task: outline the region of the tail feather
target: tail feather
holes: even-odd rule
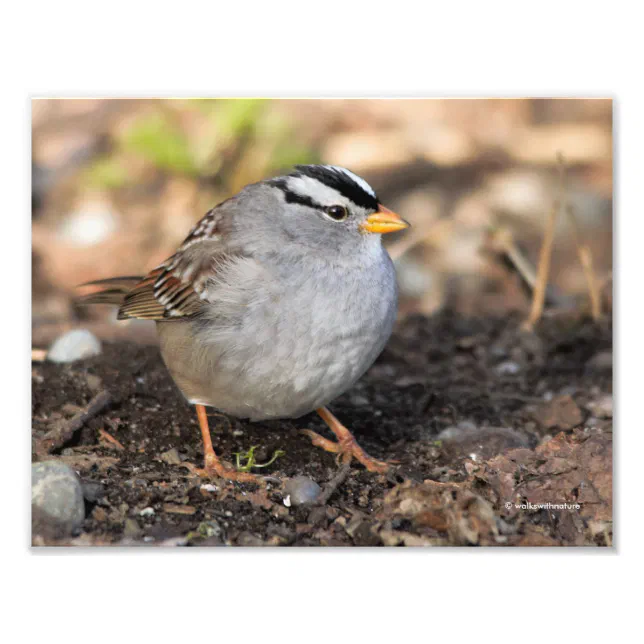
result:
[[[82,305],[105,304],[115,305],[119,306],[123,305],[125,298],[131,291],[143,278],[139,276],[125,276],[88,282],[80,285],[80,287],[110,287],[83,295],[78,298],[77,302]]]
[[[142,281],[143,277],[139,276],[119,276],[100,280],[96,280],[80,284],[79,287],[94,286],[109,286],[127,288],[133,288],[138,283]]]

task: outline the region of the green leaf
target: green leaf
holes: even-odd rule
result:
[[[122,141],[125,150],[140,155],[160,169],[192,175],[198,174],[188,139],[180,129],[172,124],[167,118],[160,114],[155,114],[138,120],[126,133]]]
[[[226,135],[234,138],[242,135],[255,129],[257,123],[265,108],[266,99],[250,98],[242,98],[238,99],[223,99],[217,102],[217,109],[214,115],[222,132]]]

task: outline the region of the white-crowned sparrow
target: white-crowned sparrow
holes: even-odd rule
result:
[[[381,234],[404,229],[409,224],[381,205],[374,191],[364,180],[344,168],[327,165],[305,165],[290,174],[247,186],[241,192],[212,209],[198,222],[176,253],[144,278],[118,278],[91,283],[107,289],[84,298],[86,303],[119,304],[118,319],[137,318],[156,320],[162,356],[170,373],[187,400],[196,407],[204,444],[205,472],[237,480],[252,480],[254,476],[224,467],[212,449],[205,405],[237,417],[255,420],[299,417],[315,409],[338,438],[337,444],[309,431],[314,444],[341,455],[345,462],[354,457],[371,471],[385,471],[387,465],[366,455],[349,431],[324,407],[354,384],[380,354],[392,331],[398,303],[394,265],[381,244]]]

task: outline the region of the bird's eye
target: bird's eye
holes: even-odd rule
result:
[[[346,219],[348,215],[347,209],[343,206],[340,205],[330,206],[330,207],[326,209],[326,214],[331,218],[336,221],[342,221]]]

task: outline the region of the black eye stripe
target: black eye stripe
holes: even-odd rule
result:
[[[289,190],[286,180],[278,179],[271,181],[272,185],[278,187],[283,193],[287,203],[297,203],[318,210],[323,210],[324,208],[322,205],[316,202],[311,198]]]
[[[288,183],[288,178],[311,178],[334,190],[358,206],[368,210],[377,211],[379,207],[379,201],[377,197],[366,190],[353,180],[346,173],[327,166],[307,165],[309,166],[295,166],[298,170],[284,177],[280,177],[269,181],[269,183],[281,189],[288,203],[296,203],[319,210],[325,210],[325,206],[317,202],[307,195],[291,190]]]
[[[358,206],[371,210],[377,210],[379,203],[377,197],[366,192],[361,186],[356,183],[346,174],[327,166],[317,165],[296,165],[297,171],[289,175],[295,177],[310,177],[335,190],[345,197],[349,199]]]

